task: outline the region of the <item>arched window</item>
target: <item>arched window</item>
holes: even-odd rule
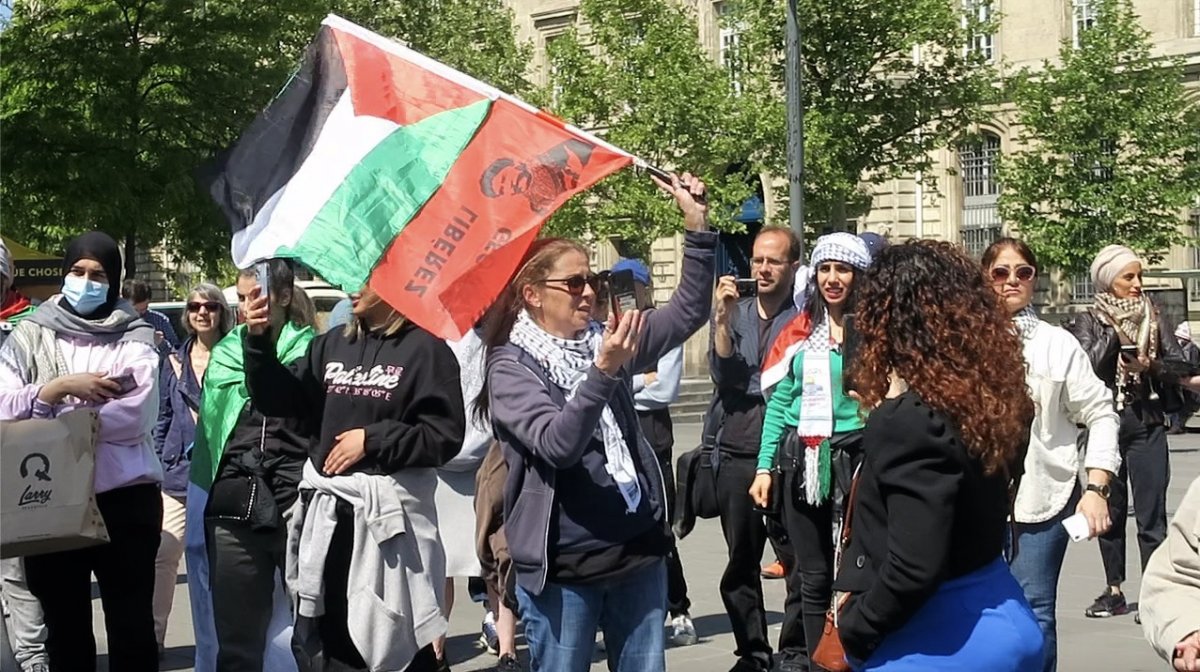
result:
[[[997,161],[1000,151],[1000,137],[986,130],[977,141],[961,146],[959,150],[963,200],[961,224],[961,241],[967,252],[977,257],[995,240],[999,237],[1001,226],[997,205],[1000,188],[996,173]]]

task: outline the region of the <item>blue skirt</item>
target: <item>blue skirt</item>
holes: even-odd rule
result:
[[[885,637],[861,669],[867,671],[884,670],[888,672],[925,672],[942,670],[990,672],[1040,672],[1043,668],[1043,633],[1020,587],[1002,557],[970,574],[945,582],[902,628]]]

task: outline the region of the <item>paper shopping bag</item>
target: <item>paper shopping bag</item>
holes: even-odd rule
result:
[[[78,409],[56,418],[0,422],[0,558],[34,555],[69,550],[108,542],[109,538],[104,521],[96,504],[94,488],[95,448],[99,425],[98,413],[92,409]]]

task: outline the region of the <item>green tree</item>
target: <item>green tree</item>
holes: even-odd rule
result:
[[[514,95],[528,94],[531,87],[525,76],[532,46],[517,41],[512,11],[500,0],[329,0],[330,11],[381,34],[404,43],[411,48]]]
[[[1072,273],[1085,272],[1095,254],[1106,245],[1119,241],[1156,262],[1169,247],[1187,239],[1180,229],[1181,213],[1200,193],[1200,170],[1196,153],[1200,148],[1200,113],[1183,91],[1181,61],[1154,57],[1148,32],[1140,25],[1129,0],[1098,0],[1096,25],[1080,35],[1078,49],[1065,40],[1059,51],[1059,63],[1046,62],[1039,72],[1024,71],[1010,82],[1011,97],[1017,108],[1020,150],[1002,158],[1000,176],[1004,189],[999,203],[1003,217],[1017,226],[1042,260]]]
[[[125,242],[128,271],[134,271],[134,247],[166,242],[184,257],[211,265],[226,251],[228,236],[207,196],[195,187],[193,172],[201,162],[226,145],[282,85],[304,42],[298,36],[313,29],[308,15],[287,12],[253,1],[173,2],[64,0],[55,2],[17,4],[11,24],[0,36],[4,58],[0,68],[0,144],[3,148],[4,176],[0,184],[7,233],[40,248],[53,249],[80,231],[95,227]]]
[[[0,34],[0,144],[3,148],[4,175],[0,183],[5,233],[41,249],[54,249],[83,229],[102,229],[125,243],[129,270],[134,272],[134,247],[150,248],[161,243],[182,258],[203,264],[208,274],[217,274],[217,261],[228,257],[229,228],[193,177],[198,167],[230,144],[283,86],[327,11],[335,11],[505,89],[521,91],[527,48],[517,45],[510,15],[497,0],[414,0],[407,2],[296,0],[283,4],[238,0],[151,2],[147,0],[62,0],[18,3],[10,26]]]
[[[809,222],[824,222],[825,228],[842,229],[847,218],[862,214],[871,206],[868,186],[923,170],[932,184],[933,151],[954,142],[984,116],[984,105],[995,97],[995,74],[982,50],[966,48],[975,37],[990,34],[997,26],[991,0],[971,0],[965,13],[961,0],[797,0],[802,39],[806,214]],[[785,1],[781,0],[728,0],[723,24],[740,32],[736,63],[744,96],[755,101],[758,157],[777,175],[786,175],[785,111],[783,103]],[[784,184],[780,202],[787,202]]]
[[[581,24],[550,43],[548,83],[535,100],[573,124],[596,131],[610,142],[662,168],[692,171],[708,182],[710,210],[719,227],[734,228],[734,209],[752,192],[749,183],[758,173],[750,159],[755,138],[746,108],[750,101],[735,97],[727,74],[701,49],[695,16],[680,3],[657,0],[583,0],[580,5]],[[645,255],[652,240],[680,229],[681,220],[671,201],[662,196],[645,173],[622,170],[568,203],[551,218],[548,230],[559,235],[609,237],[619,239],[624,254]]]

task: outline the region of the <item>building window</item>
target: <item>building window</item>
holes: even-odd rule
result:
[[[1189,254],[1192,269],[1200,270],[1200,202],[1192,209],[1189,216],[1190,232],[1193,239],[1189,248]],[[1189,302],[1200,303],[1200,277],[1188,278],[1187,285]]]
[[[1000,152],[1000,137],[985,131],[978,141],[962,146],[959,150],[963,197],[961,240],[966,251],[973,256],[980,257],[985,249],[1000,236],[1001,224],[997,206],[1000,187],[996,174],[996,162]]]
[[[1097,15],[1096,0],[1071,0],[1072,4],[1072,30],[1073,44],[1075,48],[1079,47],[1081,34],[1095,26]]]
[[[966,51],[968,55],[980,53],[986,61],[990,63],[995,61],[994,46],[994,33],[983,31],[972,25],[973,21],[978,21],[981,25],[991,21],[993,14],[993,0],[963,0],[963,27],[968,31]]]
[[[742,77],[744,69],[740,52],[740,38],[745,29],[744,25],[739,22],[734,21],[730,14],[730,6],[724,2],[719,2],[716,7],[720,27],[719,34],[719,48],[718,57],[719,61],[728,73],[732,87],[735,93],[740,93],[742,88]]]
[[[1095,288],[1089,275],[1083,275],[1081,276],[1075,276],[1072,280],[1070,298],[1071,303],[1078,304],[1092,304],[1096,293]]]

